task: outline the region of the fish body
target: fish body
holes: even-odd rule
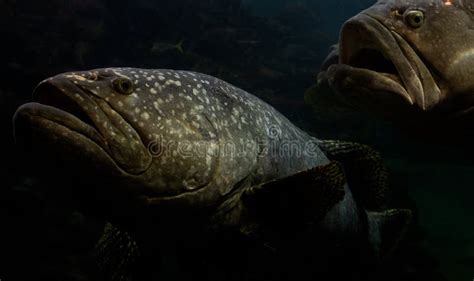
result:
[[[316,219],[326,231],[344,239],[359,237],[372,241],[377,251],[381,250],[381,225],[400,215],[407,219],[408,211],[373,212],[378,206],[365,207],[356,201],[340,164],[329,159],[327,154],[350,153],[355,146],[330,145],[303,132],[272,107],[256,97],[220,79],[203,74],[185,71],[126,68],[106,68],[82,72],[65,73],[45,80],[34,91],[34,101],[19,108],[14,118],[16,139],[31,151],[30,159],[40,163],[36,168],[45,168],[51,178],[66,175],[72,192],[86,209],[137,235],[147,233],[149,237],[153,224],[160,234],[179,241],[205,225],[211,227],[235,227],[245,232],[263,225],[288,230],[294,222],[302,220],[304,225]],[[358,194],[380,194],[364,185],[367,191]],[[355,159],[364,159],[363,155],[357,154]],[[154,234],[148,241],[157,239]]]
[[[154,53],[160,54],[163,53],[171,51],[176,51],[180,53],[184,53],[183,44],[184,40],[182,40],[175,44],[174,44],[159,42],[155,42],[150,50]]]
[[[474,21],[473,9],[474,1],[451,1],[429,0],[418,1],[402,0],[380,1],[347,21],[341,29],[339,44],[328,58],[319,77],[319,84],[328,84],[339,100],[351,107],[360,108],[392,121],[397,122],[405,127],[415,127],[423,130],[432,129],[446,135],[450,126],[466,131],[472,116],[472,100],[474,88],[474,74],[472,66],[474,62],[474,35],[472,28]]]
[[[140,180],[140,186],[152,195],[147,200],[173,199],[198,198],[200,205],[209,204],[219,198],[229,194],[237,183],[245,179],[252,185],[287,176],[316,166],[328,164],[329,160],[316,145],[311,152],[303,145],[309,146],[317,141],[293,125],[274,109],[257,98],[219,79],[197,73],[166,70],[146,70],[125,68],[96,70],[91,72],[62,74],[45,81],[38,86],[33,96],[38,103],[25,104],[17,113],[18,118],[25,117],[40,125],[44,137],[60,135],[71,140],[65,146],[94,153],[97,166],[108,167],[110,173],[133,180]],[[135,90],[129,94],[121,94],[114,89],[114,83],[118,83],[123,79]],[[71,103],[91,119],[85,121],[66,112],[71,110],[66,103]],[[282,144],[294,144],[294,152],[279,151],[280,148],[293,148]],[[187,145],[204,151],[186,151]],[[74,130],[65,130],[71,126]]]

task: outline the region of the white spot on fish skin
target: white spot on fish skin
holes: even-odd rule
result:
[[[158,79],[162,81],[166,80],[166,78],[164,76],[160,75],[159,74]]]
[[[144,127],[144,123],[142,122],[137,123],[139,124],[139,127]]]
[[[196,121],[192,121],[192,125],[199,129],[200,128],[200,124],[197,122]]]
[[[150,116],[148,112],[143,112],[141,115],[142,119],[147,120],[151,117]]]
[[[136,74],[133,76],[138,79],[139,77],[140,79],[140,76]]]
[[[140,113],[141,109],[138,107],[135,108],[135,112],[136,114]]]
[[[150,91],[152,94],[157,94],[158,92],[153,88],[151,88]]]
[[[154,102],[153,104],[155,109],[159,110],[159,103],[158,102]]]
[[[194,95],[198,95],[199,94],[199,90],[195,88],[193,88],[193,93]]]
[[[240,114],[240,113],[237,109],[233,108],[232,110],[232,114],[236,116],[239,116]]]
[[[165,83],[166,86],[174,84],[175,85],[179,87],[181,87],[181,85],[182,85],[180,81],[169,80],[168,79]]]
[[[146,77],[147,82],[148,81],[152,81],[154,79],[151,77]]]
[[[81,102],[84,101],[84,98],[78,94],[75,94],[75,97],[79,99]]]

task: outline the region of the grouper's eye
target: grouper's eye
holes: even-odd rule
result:
[[[413,28],[420,28],[423,24],[425,20],[425,15],[423,11],[417,10],[407,10],[404,14],[404,19],[407,25]]]
[[[134,87],[133,82],[126,78],[121,77],[119,78],[114,79],[112,83],[115,90],[120,93],[125,95],[129,95],[133,93],[134,89]]]

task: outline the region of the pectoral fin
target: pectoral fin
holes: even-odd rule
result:
[[[329,140],[321,140],[318,144],[331,160],[339,161],[343,164],[349,186],[357,202],[360,202],[364,208],[371,210],[381,210],[387,207],[391,192],[388,177],[388,171],[379,152],[369,146],[357,143]]]
[[[136,259],[139,257],[139,251],[136,242],[130,234],[117,228],[111,224],[107,223],[101,238],[95,248],[95,256],[99,267],[107,278],[112,281],[131,281],[131,276],[132,268]]]
[[[317,221],[323,218],[333,206],[344,198],[344,186],[346,182],[342,165],[337,162],[333,162],[324,166],[320,166],[285,178],[273,181],[254,187],[246,191],[242,196],[241,200],[247,211],[248,215],[262,224],[273,227],[283,226],[284,227],[302,225]]]

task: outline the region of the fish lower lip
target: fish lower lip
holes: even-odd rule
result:
[[[399,75],[388,73],[380,73],[380,75],[381,75],[390,79],[391,79],[401,85],[403,85],[403,83]]]
[[[89,139],[93,142],[100,146],[102,149],[107,150],[107,145],[105,140],[99,133],[96,128],[84,122],[72,114],[59,108],[39,103],[29,103],[22,106],[17,112],[29,115],[29,118],[43,119],[52,124],[58,124],[54,126],[66,128],[71,131],[81,135]]]
[[[392,93],[396,95],[385,95],[395,98],[403,103],[413,104],[413,100],[404,87],[400,77],[394,74],[382,73],[367,69],[359,68],[355,68],[351,66],[343,64],[339,64],[330,66],[327,72],[327,76],[330,77],[329,83],[344,95],[348,92],[352,96],[358,89],[364,91],[369,90],[374,93],[381,92]],[[371,96],[375,99],[382,97],[380,95],[375,94]]]

